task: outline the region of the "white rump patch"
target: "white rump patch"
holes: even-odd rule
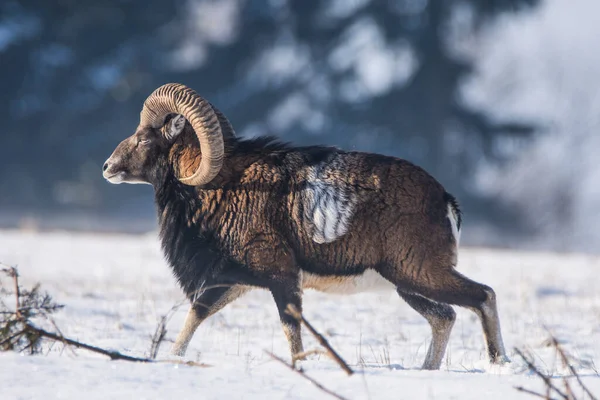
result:
[[[356,197],[351,187],[342,182],[337,182],[333,179],[324,177],[329,169],[339,168],[340,160],[336,160],[328,165],[323,164],[319,167],[310,168],[307,175],[306,187],[303,191],[304,225],[307,232],[317,244],[331,243],[348,232],[356,201]]]
[[[455,239],[457,247],[458,247],[460,239],[460,230],[458,227],[458,216],[457,216],[455,211],[450,202],[447,206],[448,210],[448,214],[447,216],[450,222],[452,230],[453,235]]]
[[[363,292],[394,291],[395,287],[392,283],[383,278],[380,274],[373,270],[368,269],[362,275],[340,276],[324,276],[313,274],[303,271],[301,275],[302,289],[312,289],[327,293],[338,294],[354,294]]]

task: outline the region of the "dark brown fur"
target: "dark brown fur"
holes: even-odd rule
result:
[[[252,263],[252,268],[261,269],[279,257],[272,254],[276,249],[288,247],[296,260],[285,262],[294,273],[301,269],[322,274],[355,274],[372,267],[395,281],[434,283],[435,270],[451,270],[456,263],[455,243],[447,217],[447,207],[444,188],[422,169],[404,160],[364,153],[345,153],[348,169],[328,177],[333,181],[343,181],[355,188],[359,201],[348,233],[332,243],[318,244],[304,234],[303,217],[300,213],[301,201],[296,195],[306,185],[306,177],[302,170],[311,164],[311,152],[342,153],[338,150],[317,147],[297,149],[264,140],[265,147],[259,142],[251,151],[238,151],[242,144],[236,140],[229,140],[223,170],[207,188],[197,189],[198,202],[196,211],[189,221],[200,229],[213,232],[229,255],[242,264]],[[171,149],[171,160],[178,160],[177,175],[184,176],[191,174],[198,165],[201,156],[197,148],[184,144]],[[256,240],[269,236],[268,240]]]
[[[299,324],[283,311],[289,302],[301,310],[302,272],[324,277],[353,277],[372,269],[396,286],[398,293],[431,323],[434,337],[424,368],[438,368],[455,315],[449,304],[471,307],[481,316],[492,361],[504,357],[495,308],[495,296],[491,288],[474,282],[456,272],[457,245],[448,216],[449,205],[460,216],[456,202],[437,181],[423,170],[407,161],[381,155],[342,151],[324,147],[294,148],[266,138],[251,140],[227,139],[224,164],[220,174],[210,183],[202,187],[188,187],[175,178],[191,175],[200,163],[201,153],[190,126],[186,124],[185,130],[172,144],[164,142],[164,134],[156,133],[159,149],[154,154],[153,171],[134,179],[147,180],[155,187],[163,247],[176,276],[194,305],[176,351],[184,352],[191,335],[199,323],[245,291],[240,288],[261,287],[270,290],[277,305],[293,354],[302,351]],[[347,195],[354,204],[346,233],[329,242],[317,243],[310,233],[311,224],[307,219],[305,190],[311,185]],[[114,153],[132,151],[129,144],[121,144]],[[233,288],[210,288],[216,285],[229,285]],[[315,167],[320,171],[315,185]]]

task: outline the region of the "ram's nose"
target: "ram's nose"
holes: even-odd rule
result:
[[[110,163],[110,158],[106,160],[106,161],[103,165],[102,169],[103,173],[102,174],[104,178],[112,182],[111,178],[113,178],[114,174],[110,167],[114,167],[114,163]]]

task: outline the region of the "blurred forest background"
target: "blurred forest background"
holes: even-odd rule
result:
[[[459,198],[465,213],[464,244],[596,252],[600,247],[600,167],[595,153],[600,149],[600,54],[597,45],[600,34],[600,4],[593,0],[98,0],[2,0],[0,8],[0,227],[142,232],[156,229],[151,187],[107,184],[102,178],[101,167],[116,145],[135,130],[143,100],[157,87],[168,82],[183,82],[211,101],[227,115],[241,137],[272,134],[297,144],[332,144],[344,149],[378,152],[405,158],[425,168]]]

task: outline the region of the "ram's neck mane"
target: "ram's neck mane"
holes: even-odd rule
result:
[[[239,139],[227,140],[225,143],[225,149],[226,157],[233,157],[237,155],[245,155],[249,156],[253,155],[268,154],[292,149],[291,145],[287,143],[279,141],[278,139],[272,136],[264,136],[251,139]]]
[[[176,179],[175,167],[170,163],[166,163],[163,167],[155,186],[155,200],[157,208],[161,243],[164,254],[182,288],[190,296],[207,282],[221,270],[225,261],[220,254],[219,247],[212,232],[208,229],[202,229],[202,206],[199,188],[191,187],[183,184]],[[226,156],[223,174],[219,177],[222,184],[227,171],[233,171],[237,169],[232,163],[238,165],[243,164],[259,157],[266,152],[284,149],[285,145],[276,143],[271,139],[262,139],[243,141],[235,139],[226,142]],[[199,162],[197,155],[183,147],[180,153],[170,153],[171,160],[176,160],[180,163],[191,157],[189,161],[193,161],[196,166]],[[210,183],[207,187],[213,186],[219,183]]]
[[[193,297],[193,293],[201,289],[219,267],[220,258],[214,248],[214,244],[210,235],[203,235],[196,226],[190,223],[195,211],[199,209],[200,203],[195,188],[184,185],[177,180],[173,174],[168,174],[163,184],[155,189],[155,199],[158,210],[159,232],[162,247],[165,257],[170,265],[180,285],[188,296]]]

